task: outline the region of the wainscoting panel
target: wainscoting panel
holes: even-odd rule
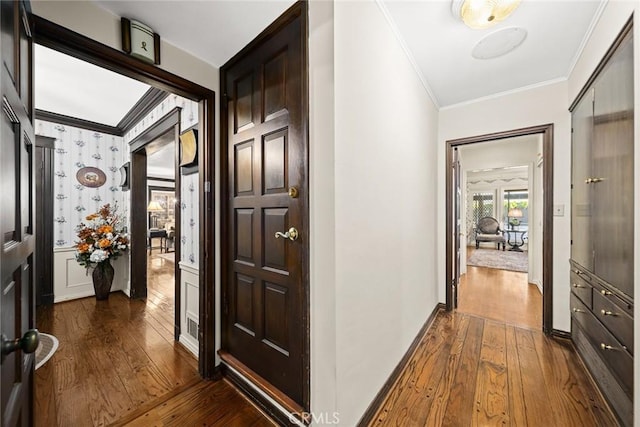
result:
[[[92,270],[88,270],[78,264],[75,258],[75,248],[56,248],[53,253],[54,259],[54,303],[92,296],[94,295],[91,273]],[[114,266],[115,273],[112,292],[120,290],[126,293],[129,287],[128,270],[128,257],[124,255],[111,264]]]
[[[181,343],[198,358],[199,352],[199,343],[198,339],[199,323],[199,271],[184,262],[180,262],[179,267],[181,271],[181,282],[180,286],[181,290],[181,304],[180,311],[181,313],[179,342]]]

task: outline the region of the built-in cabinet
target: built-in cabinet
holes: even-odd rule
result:
[[[633,378],[634,224],[633,194],[634,170],[633,158],[634,144],[634,125],[633,50],[632,27],[630,22],[609,51],[572,107],[572,239],[570,268],[571,298],[571,334],[577,350],[623,426],[633,424]]]

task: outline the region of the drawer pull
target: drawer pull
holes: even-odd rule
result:
[[[577,275],[581,275],[582,273],[581,271],[577,270],[573,270],[573,272]]]
[[[609,311],[602,309],[601,312],[602,315],[605,316],[617,316],[617,314],[612,312],[613,311]]]
[[[600,291],[601,294],[605,296],[609,296],[612,295],[612,292],[608,291],[603,289],[603,290]]]
[[[603,350],[618,350],[615,347],[601,343],[600,345],[600,349]]]
[[[574,308],[571,310],[575,313],[582,313],[585,311],[578,308]]]
[[[586,286],[577,284],[575,283],[574,283],[571,285],[575,288],[586,288]]]

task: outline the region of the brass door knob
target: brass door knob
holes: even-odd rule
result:
[[[22,338],[18,338],[13,340],[8,339],[4,334],[1,337],[1,350],[2,358],[7,355],[19,349],[21,349],[23,353],[32,353],[36,350],[39,343],[39,335],[37,329],[33,329],[26,331]]]
[[[294,199],[299,197],[299,191],[297,187],[293,186],[289,188],[288,193],[289,196]]]
[[[281,237],[293,241],[297,240],[299,234],[298,230],[294,227],[292,227],[286,232],[276,232],[275,234],[275,238],[279,238]]]

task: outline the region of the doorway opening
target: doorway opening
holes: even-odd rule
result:
[[[447,150],[446,205],[447,224],[446,257],[446,304],[448,310],[458,309],[472,312],[480,306],[487,311],[477,314],[531,327],[541,327],[544,333],[552,333],[552,272],[553,134],[552,124],[448,141]],[[513,292],[517,286],[521,291],[519,299],[534,299],[532,316],[523,316],[524,309],[513,303],[513,295],[503,292]],[[527,143],[530,155],[528,160],[516,158],[526,151]],[[509,147],[518,151],[519,155],[509,154]],[[478,303],[478,296],[486,299],[485,303]],[[464,297],[474,297],[473,305]],[[500,306],[500,299],[511,301]],[[541,304],[535,302],[536,298],[541,299]],[[492,227],[484,228],[486,222]],[[494,293],[502,293],[502,298]],[[508,308],[514,309],[510,314]]]
[[[460,204],[459,215],[460,233],[460,278],[458,290],[458,311],[528,328],[541,330],[542,324],[542,225],[544,221],[542,214],[542,135],[530,135],[457,147],[460,170]]]
[[[166,314],[172,312],[160,301],[149,309],[150,301],[129,299],[122,293],[112,294],[108,304],[97,305],[92,298],[57,304],[61,321],[55,316],[47,316],[50,306],[43,307],[43,318],[52,320],[49,324],[39,323],[38,327],[58,329],[52,333],[68,334],[72,338],[58,352],[68,352],[62,358],[76,364],[69,369],[76,374],[68,383],[68,391],[55,390],[56,404],[47,403],[50,412],[42,415],[47,419],[63,419],[78,425],[108,423],[140,404],[163,395],[172,389],[203,377],[212,378],[214,371],[214,289],[201,283],[213,283],[213,245],[213,216],[201,213],[213,209],[213,194],[193,188],[193,241],[199,242],[191,259],[197,273],[191,283],[191,293],[196,295],[197,306],[189,308],[199,322],[198,327],[189,327],[176,319],[166,318]],[[122,53],[35,16],[35,42],[45,47],[140,81],[165,94],[164,100],[155,105],[159,108],[148,113],[157,118],[169,116],[173,113],[186,119],[195,115],[195,120],[181,128],[195,127],[200,135],[197,160],[192,167],[198,172],[190,175],[190,185],[210,184],[213,174],[213,92],[160,69],[133,59]],[[146,165],[147,155],[153,157],[154,145],[160,146],[157,135],[140,153],[132,153],[131,164],[104,164],[108,177],[107,190],[116,193],[129,188],[130,194],[141,188],[141,196],[132,198],[129,209],[133,214],[128,228],[132,237],[131,266],[143,266],[145,281],[134,280],[133,270],[126,261],[120,272],[131,271],[130,290],[145,286],[145,292],[134,296],[146,296],[147,251],[158,252],[153,244],[148,248],[150,220],[159,228],[161,220],[159,212],[150,217],[147,207],[157,181],[149,180]],[[106,155],[119,156],[132,145],[113,144],[111,138],[102,136],[108,129],[85,129],[77,144],[85,147],[91,142],[97,142],[105,152],[96,153],[91,159],[98,161]],[[172,243],[168,231],[162,243],[162,255],[173,252],[178,261],[182,240],[179,236],[181,204],[173,212],[175,237]],[[142,135],[150,135],[159,128],[153,119],[147,126],[129,130],[127,144],[142,141]],[[173,346],[181,331],[195,331],[195,346]],[[63,383],[45,372],[37,380],[36,390],[46,391],[47,380],[53,385]],[[64,416],[73,406],[86,408],[75,422]],[[172,127],[172,145],[177,152],[180,126]],[[110,396],[108,402],[88,401],[99,388],[100,394]],[[75,175],[74,164],[64,168],[53,168],[61,174]],[[165,342],[170,343],[171,355],[157,351],[156,346]],[[182,301],[178,286],[172,286],[171,298]],[[74,355],[88,353],[91,363],[83,363]],[[145,168],[133,168],[134,159],[144,158]],[[91,411],[92,404],[109,406],[103,411]],[[163,226],[171,230],[169,208]],[[135,255],[142,254],[143,262],[136,264]],[[41,369],[53,371],[51,361]],[[60,126],[56,131],[64,133],[67,128]],[[179,189],[181,183],[173,183],[172,188]],[[139,343],[155,348],[145,350]],[[182,306],[178,304],[176,312],[182,311]],[[41,402],[51,400],[48,394]],[[139,216],[142,226],[136,227]],[[197,361],[188,351],[197,354]],[[86,403],[79,405],[78,397]],[[68,264],[74,265],[73,256]],[[140,202],[142,209],[135,209]],[[61,192],[63,198],[70,197]]]

